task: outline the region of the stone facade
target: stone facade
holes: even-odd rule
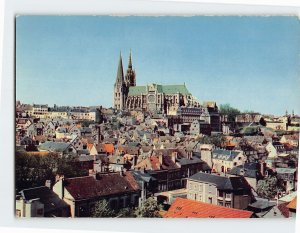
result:
[[[197,106],[199,105],[192,95],[188,90],[185,85],[167,85],[151,84],[143,86],[136,86],[136,76],[135,71],[132,66],[132,58],[130,53],[128,68],[124,79],[122,56],[120,55],[117,74],[116,81],[114,85],[113,100],[113,107],[118,110],[132,110],[139,109],[145,111],[149,111],[155,113],[161,113],[168,114],[172,110],[176,109],[182,106]]]

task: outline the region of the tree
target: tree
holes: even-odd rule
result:
[[[74,157],[58,156],[58,154],[52,153],[47,155],[35,154],[31,155],[24,152],[16,151],[15,158],[15,187],[17,191],[27,188],[31,188],[44,185],[46,180],[50,180],[54,183],[56,174],[63,174],[67,178],[73,177],[84,176],[88,174],[88,170],[79,169],[76,166]]]
[[[116,217],[116,214],[114,210],[110,209],[110,208],[107,201],[105,200],[100,200],[95,203],[95,207],[92,209],[91,213],[91,217]]]
[[[153,218],[157,218],[161,217],[159,213],[159,212],[162,208],[153,197],[149,197],[148,199],[144,200],[141,204],[141,206],[136,209],[135,212],[136,217],[144,217]]]
[[[220,107],[220,114],[223,115],[227,115],[228,117],[228,121],[234,122],[235,120],[236,115],[240,114],[240,110],[237,109],[232,107],[228,104],[221,104]]]
[[[263,126],[267,126],[265,125],[267,124],[264,118],[262,116],[259,121],[259,124]]]
[[[275,197],[277,194],[277,193],[282,191],[282,188],[280,183],[276,176],[270,176],[258,181],[257,188],[257,192],[258,196],[265,198],[271,199]]]
[[[217,147],[223,147],[225,142],[225,137],[222,135],[215,135],[213,136],[204,136],[204,137],[200,139],[200,143],[207,144],[212,144],[216,146]]]

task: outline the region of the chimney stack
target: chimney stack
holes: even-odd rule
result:
[[[163,154],[161,153],[159,153],[159,162],[161,166],[163,162]]]
[[[61,175],[57,174],[55,178],[55,182],[57,182],[61,180],[64,180],[64,175]]]
[[[261,161],[260,164],[260,171],[263,176],[265,176],[266,167],[266,163]]]
[[[136,154],[133,158],[133,166],[136,166],[137,164],[138,155],[137,157]]]
[[[172,160],[175,164],[177,157],[177,151],[173,151],[171,155],[172,156]]]

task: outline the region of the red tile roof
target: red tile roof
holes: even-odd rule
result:
[[[87,145],[88,150],[91,151],[94,145],[95,144],[89,143]]]
[[[105,143],[101,143],[103,144],[98,144],[96,147],[97,151],[100,152],[105,152],[111,154],[115,153],[114,152],[114,146],[113,144]]]
[[[156,156],[151,156],[150,158],[150,162],[153,170],[160,170],[160,165],[159,158]]]
[[[287,208],[288,203],[281,203],[283,204],[279,204],[278,207],[279,210],[284,217],[289,218],[289,211],[288,206]]]
[[[65,179],[64,184],[65,187],[75,200],[87,199],[104,196],[125,193],[135,192],[139,190],[139,186],[135,180],[131,172],[124,172],[124,177],[118,173],[98,174],[97,179],[92,176],[78,177]]]
[[[113,144],[104,144],[104,146],[105,152],[112,153],[114,152],[114,148]]]
[[[296,209],[297,203],[297,197],[295,197],[287,206],[287,208],[292,209]]]
[[[170,208],[164,216],[166,218],[250,218],[253,214],[253,212],[242,210],[230,208],[209,204],[202,202],[191,200],[181,198],[177,198],[173,203]]]

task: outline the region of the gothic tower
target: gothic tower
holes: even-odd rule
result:
[[[132,61],[132,54],[130,49],[129,61],[126,75],[125,80],[126,85],[129,89],[130,86],[136,86],[136,77],[135,70],[133,70]]]
[[[120,52],[120,55],[117,73],[115,85],[114,83],[113,105],[114,108],[119,110],[124,109],[126,94],[126,85],[124,81],[124,75],[123,70],[122,57]]]

